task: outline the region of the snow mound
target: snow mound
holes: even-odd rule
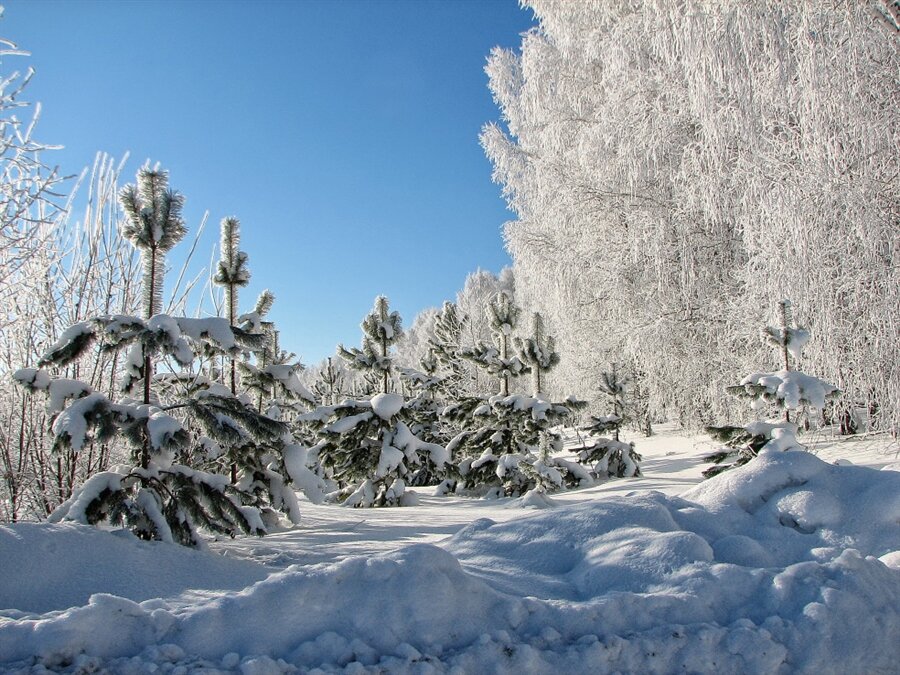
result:
[[[381,393],[372,397],[371,401],[371,405],[374,412],[385,421],[389,421],[403,408],[404,402],[403,396],[399,394],[385,393]]]
[[[84,525],[69,522],[61,524],[22,523],[0,527],[0,558],[3,570],[0,580],[0,617],[11,609],[26,613],[43,613],[85,604],[94,593],[114,594],[136,601],[172,596],[190,589],[238,590],[267,576],[268,571],[259,565],[174,545],[141,541],[126,531],[108,532]]]
[[[598,672],[695,673],[892,672],[900,656],[900,592],[900,525],[896,513],[900,473],[831,465],[800,452],[764,455],[745,466],[717,477],[679,498],[657,493],[634,494],[540,512],[499,524],[487,519],[477,519],[439,547],[419,543],[382,556],[348,558],[339,563],[283,570],[239,592],[196,594],[191,604],[94,594],[86,605],[39,617],[0,621],[0,671],[23,672],[35,665],[75,671],[143,672],[182,669],[278,673],[319,668],[327,672]],[[108,535],[94,543],[97,557],[128,571],[130,564],[110,542],[123,543]],[[46,533],[29,543],[31,561],[42,557],[39,548],[59,533],[44,526],[32,526]],[[72,573],[62,556],[46,556],[44,575],[57,565]],[[196,560],[198,572],[211,560],[208,556]],[[151,565],[160,569],[166,564],[150,555]]]

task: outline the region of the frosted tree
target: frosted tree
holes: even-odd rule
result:
[[[430,341],[431,351],[440,369],[444,375],[441,387],[451,399],[457,398],[462,395],[462,389],[465,376],[465,365],[460,355],[466,327],[468,323],[468,317],[460,312],[457,305],[451,302],[444,302],[441,309],[436,318],[433,329],[433,336]]]
[[[381,393],[388,393],[393,364],[391,348],[403,336],[402,323],[399,313],[390,311],[388,299],[383,296],[377,296],[372,312],[366,316],[361,325],[363,335],[361,348],[346,348],[340,344],[338,348],[339,353],[351,368],[380,377]]]
[[[812,408],[822,410],[827,400],[841,393],[836,387],[822,380],[791,368],[790,356],[799,361],[803,349],[811,336],[804,328],[792,327],[791,302],[783,299],[778,305],[779,326],[766,326],[762,332],[763,342],[775,349],[784,369],[772,372],[755,372],[748,375],[737,385],[727,387],[726,391],[735,396],[751,400],[753,409],[759,411],[774,409],[782,413],[785,421],[754,422],[745,426],[728,425],[719,427],[706,427],[713,438],[726,444],[723,449],[707,457],[715,465],[704,471],[704,476],[709,477],[731,468],[745,464],[764,451],[804,449],[796,437],[797,425],[791,421],[790,412]]]
[[[530,369],[533,375],[533,391],[535,396],[539,396],[542,392],[542,374],[551,371],[560,361],[560,356],[555,350],[555,342],[553,337],[547,334],[541,313],[533,312],[532,333],[529,338],[516,338],[516,343],[518,350],[518,356],[525,366]]]
[[[328,357],[321,366],[318,374],[313,385],[313,391],[316,395],[320,404],[326,406],[336,405],[344,395],[345,377],[342,369],[336,366],[332,357]]]
[[[348,399],[334,406],[324,406],[300,417],[315,431],[317,441],[310,450],[311,457],[321,465],[327,478],[336,482],[339,488],[329,498],[346,506],[363,507],[398,506],[413,504],[417,501],[415,494],[406,490],[407,482],[413,474],[426,460],[436,467],[442,467],[448,459],[445,449],[440,445],[426,442],[416,436],[402,419],[410,417],[403,396],[395,393],[380,393],[367,400]]]
[[[168,174],[164,171],[144,167],[139,171],[136,184],[125,185],[120,194],[120,203],[126,216],[121,232],[140,253],[143,267],[142,288],[142,306],[144,319],[150,319],[161,311],[166,253],[183,238],[187,231],[181,217],[183,197],[176,192],[168,189]],[[143,380],[143,404],[150,404],[151,382],[153,374],[153,365],[151,355],[143,352],[143,345],[137,342],[134,350],[129,356],[132,364],[142,361],[143,365],[133,371],[133,375],[139,375]],[[145,469],[149,458],[149,446],[141,457],[141,466]],[[78,340],[68,343],[72,349],[80,349]]]
[[[45,405],[16,385],[12,375],[20,366],[34,367],[47,348],[54,343],[66,327],[97,314],[137,312],[139,286],[135,283],[138,261],[130,244],[123,239],[118,229],[118,179],[123,163],[99,153],[93,166],[78,189],[89,194],[82,210],[70,209],[63,217],[34,233],[26,244],[34,249],[0,282],[0,286],[11,291],[1,302],[6,309],[5,317],[16,319],[8,324],[0,320],[0,342],[5,346],[0,357],[0,477],[0,520],[43,519],[71,495],[73,490],[89,476],[123,460],[121,449],[110,443],[91,443],[81,452],[51,452],[47,438],[48,419]],[[113,395],[115,377],[121,361],[116,354],[100,354],[84,364],[73,364],[61,374],[68,378],[83,379],[92,389]]]
[[[41,154],[54,148],[37,140],[34,133],[42,111],[39,104],[34,106],[29,118],[24,114],[31,105],[24,99],[24,93],[34,73],[30,67],[24,73],[8,70],[5,66],[0,73],[0,173],[0,299],[7,308],[17,290],[17,276],[26,260],[51,239],[51,226],[65,212],[65,203],[59,193],[61,179],[57,169],[45,164]],[[14,60],[6,57],[28,56],[28,52],[21,50],[11,41],[0,38],[0,57],[4,66]],[[0,325],[5,324],[9,319],[5,311],[0,319]]]
[[[239,249],[240,239],[240,224],[237,218],[227,217],[222,220],[220,226],[220,258],[212,281],[224,289],[224,305],[226,317],[231,325],[236,325],[238,308],[238,290],[249,283],[250,275],[247,254]],[[233,394],[237,393],[236,361],[231,358],[230,363],[230,387]]]
[[[394,365],[394,355],[390,349],[403,335],[400,313],[390,311],[387,299],[379,295],[372,311],[362,322],[362,349],[338,347],[338,351],[350,367],[377,381],[383,391],[367,400],[347,399],[336,405],[323,406],[299,418],[307,424],[316,440],[310,451],[311,460],[318,462],[326,478],[336,482],[340,488],[329,497],[346,505],[363,507],[404,505],[415,502],[415,495],[406,491],[407,483],[415,471],[424,466],[443,467],[447,460],[444,447],[420,439],[410,428],[417,414],[403,395],[387,392]]]
[[[517,300],[542,313],[558,331],[559,349],[568,357],[553,373],[554,384],[583,396],[611,358],[624,358],[645,376],[641,380],[651,414],[697,426],[738,411],[734,399],[719,396],[731,373],[744,372],[764,356],[748,339],[745,327],[759,322],[770,297],[791,297],[808,311],[817,340],[805,352],[809,364],[844,390],[843,405],[866,409],[870,428],[891,429],[900,419],[900,370],[889,366],[900,359],[900,288],[896,276],[896,205],[899,199],[900,126],[895,123],[900,59],[890,12],[876,15],[870,3],[814,3],[792,0],[753,8],[715,0],[686,11],[662,0],[591,2],[530,1],[540,26],[523,36],[520,50],[494,50],[486,67],[501,119],[485,127],[481,140],[516,219],[505,225],[505,237],[517,274]]]

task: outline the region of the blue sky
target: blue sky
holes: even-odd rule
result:
[[[132,153],[124,177],[129,181],[147,158],[170,171],[171,186],[186,195],[185,218],[193,232],[207,210],[211,217],[199,249],[199,265],[207,265],[223,216],[235,215],[242,221],[242,249],[249,254],[252,279],[241,300],[246,310],[266,286],[278,296],[272,315],[282,332],[282,344],[311,364],[332,353],[336,343],[359,344],[359,324],[377,294],[386,294],[409,326],[418,311],[454,297],[468,273],[479,267],[496,271],[510,262],[502,246],[501,225],[511,218],[477,139],[482,124],[499,118],[482,68],[492,46],[517,47],[534,18],[514,0],[418,1],[337,1],[175,2],[6,1],[0,34],[33,54],[3,63],[3,72],[32,65],[37,72],[25,98],[44,104],[37,139],[66,147],[44,157],[69,174],[78,173],[101,150],[117,157]]]

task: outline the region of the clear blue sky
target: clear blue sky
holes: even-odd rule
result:
[[[15,0],[6,2],[0,32],[33,56],[6,60],[3,71],[32,65],[37,72],[25,98],[44,104],[37,139],[66,146],[44,157],[71,175],[92,162],[96,151],[132,156],[124,177],[129,181],[147,158],[169,170],[171,186],[186,195],[185,219],[194,231],[207,209],[211,217],[199,251],[200,265],[207,265],[222,216],[235,215],[242,221],[242,249],[249,253],[252,280],[242,296],[241,308],[250,309],[257,294],[267,286],[278,296],[272,315],[282,332],[283,345],[311,364],[332,353],[336,343],[359,344],[359,324],[377,294],[386,294],[409,326],[418,311],[454,297],[467,273],[479,267],[495,271],[509,263],[499,229],[510,217],[477,138],[482,124],[499,118],[482,68],[492,46],[517,47],[534,18],[514,0],[404,1],[212,1],[177,2]]]

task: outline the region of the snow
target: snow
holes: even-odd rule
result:
[[[404,406],[404,398],[401,394],[381,393],[372,397],[371,402],[372,408],[376,415],[389,422]]]
[[[814,408],[819,409],[824,408],[826,398],[837,391],[836,387],[820,379],[798,371],[790,371],[783,370],[774,372],[753,373],[747,376],[740,382],[741,386],[759,386],[764,388],[767,395],[772,396],[783,402],[785,407],[789,409],[797,409],[804,405],[809,405]],[[765,403],[764,399],[760,397],[760,402]]]
[[[235,337],[228,319],[218,317],[198,318],[177,317],[177,326],[181,333],[187,336],[196,342],[212,342],[221,349],[229,351],[235,348]]]
[[[423,494],[420,505],[366,512],[303,502],[304,522],[263,537],[212,542],[206,553],[69,524],[18,524],[0,528],[0,672],[39,672],[41,666],[64,672],[306,672],[491,672],[794,673],[894,672],[900,650],[900,472],[881,469],[897,462],[897,448],[886,439],[835,439],[819,434],[802,441],[818,454],[764,452],[749,464],[701,483],[702,457],[716,445],[708,439],[667,433],[635,439],[646,477],[607,481],[586,489],[489,501]],[[854,465],[833,463],[850,456]]]

